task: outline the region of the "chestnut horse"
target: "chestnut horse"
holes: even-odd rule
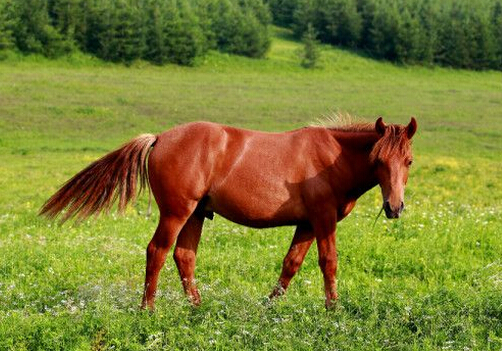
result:
[[[319,267],[323,273],[327,308],[337,299],[336,283],[337,257],[335,233],[337,223],[348,215],[361,195],[378,184],[382,189],[383,207],[388,218],[398,218],[404,207],[404,190],[412,160],[411,139],[418,126],[413,117],[408,125],[385,125],[381,117],[373,124],[359,124],[340,127],[310,127],[283,133],[269,133],[239,129],[214,123],[200,122],[181,125],[158,135],[144,134],[93,163],[72,178],[44,204],[40,213],[52,218],[64,211],[63,221],[74,216],[84,218],[110,208],[117,198],[120,212],[135,196],[138,177],[141,187],[150,186],[160,211],[159,224],[147,248],[146,274],[142,307],[153,309],[158,277],[170,248],[175,242],[174,257],[184,289],[193,304],[198,305],[201,299],[194,280],[196,255],[204,219],[212,217],[214,212],[236,223],[257,228],[291,225],[295,225],[296,229],[290,248],[283,262],[282,272],[271,297],[283,294],[302,263],[315,238],[317,243]]]

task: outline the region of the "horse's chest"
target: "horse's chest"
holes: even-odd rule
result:
[[[356,200],[350,200],[352,201],[348,201],[339,206],[338,211],[338,216],[337,221],[341,221],[343,219],[351,212],[354,207],[356,203]]]

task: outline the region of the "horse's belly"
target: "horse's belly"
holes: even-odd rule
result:
[[[288,193],[287,189],[281,189],[278,187],[266,187],[260,186],[249,187],[243,186],[238,186],[228,189],[219,189],[219,191],[208,194],[208,200],[205,207],[207,211],[215,212],[224,217],[234,222],[252,227],[269,227],[285,225],[291,225],[300,222],[305,218],[303,204],[300,197],[293,194]]]

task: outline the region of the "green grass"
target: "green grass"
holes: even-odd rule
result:
[[[502,74],[498,72],[472,72],[438,68],[402,67],[368,60],[347,52],[323,47],[321,68],[311,71],[302,69],[296,52],[302,48],[279,30],[267,59],[257,60],[211,53],[191,68],[174,66],[158,67],[139,62],[130,67],[106,64],[83,55],[50,61],[37,57],[20,58],[12,55],[0,64],[0,349],[11,350],[235,350],[500,350],[502,346],[502,172]],[[408,123],[410,115],[418,116],[419,130],[414,143],[415,160],[407,190],[407,210],[399,221],[380,220],[371,228],[382,198],[377,188],[362,197],[352,214],[339,225],[338,238],[340,299],[336,309],[325,311],[322,282],[314,246],[286,296],[270,303],[265,299],[275,283],[292,236],[292,228],[256,230],[234,225],[217,216],[212,222],[207,220],[199,249],[196,274],[204,303],[193,309],[184,298],[176,269],[170,256],[161,275],[156,314],[138,311],[144,275],[145,248],[156,226],[157,214],[145,219],[148,198],[143,197],[121,217],[113,214],[79,224],[59,226],[37,217],[38,207],[67,179],[90,162],[141,132],[158,132],[190,120],[210,120],[244,127],[278,131],[303,126],[340,110],[372,120],[382,114],[388,122]]]

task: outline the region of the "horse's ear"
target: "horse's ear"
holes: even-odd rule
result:
[[[381,117],[379,117],[376,122],[375,124],[375,128],[378,134],[382,136],[384,135],[386,127],[385,123],[383,122],[383,118]]]
[[[406,126],[407,134],[408,138],[411,139],[415,133],[417,129],[417,123],[415,118],[413,117],[411,117],[411,120],[407,127]]]

